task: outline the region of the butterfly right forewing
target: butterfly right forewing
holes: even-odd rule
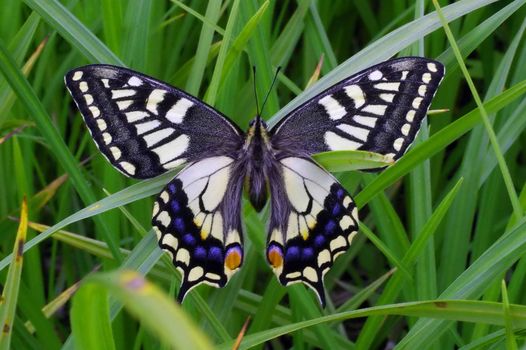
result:
[[[370,151],[385,155],[395,160],[401,157],[412,143],[428,110],[432,99],[444,75],[444,66],[439,62],[419,57],[404,57],[383,62],[345,79],[308,101],[285,117],[271,130],[273,134],[272,143],[278,149],[286,149],[292,152],[309,155],[325,151],[354,150]]]

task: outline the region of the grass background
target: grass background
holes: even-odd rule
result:
[[[430,348],[435,349],[522,348],[526,332],[526,219],[525,163],[526,89],[525,0],[480,0],[440,1],[446,20],[441,22],[431,1],[246,1],[42,0],[0,0],[0,233],[2,297],[0,301],[1,348],[33,349],[80,348],[156,349],[161,348],[233,348],[247,318],[252,318],[239,348],[306,349]],[[317,159],[335,172],[361,208],[361,234],[326,277],[328,307],[321,311],[312,293],[299,285],[283,288],[271,273],[264,258],[266,213],[259,215],[245,203],[246,260],[243,268],[223,290],[202,286],[191,292],[182,308],[173,302],[180,278],[168,259],[160,253],[150,228],[151,199],[174,174],[141,182],[130,181],[111,168],[96,149],[62,82],[65,72],[80,65],[97,62],[124,65],[173,84],[211,103],[244,128],[255,113],[250,66],[257,66],[257,85],[261,100],[278,65],[283,67],[276,89],[272,90],[264,117],[273,124],[294,107],[342,78],[395,55],[419,55],[438,59],[446,65],[446,76],[431,108],[449,110],[429,117],[412,149],[397,164],[378,174],[349,171],[355,153],[320,155]],[[304,90],[312,79],[322,57],[321,80]],[[480,106],[466,82],[470,76],[481,99]],[[447,40],[443,25],[448,21],[455,41]]]

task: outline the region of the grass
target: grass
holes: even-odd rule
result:
[[[398,349],[452,349],[521,348],[525,346],[526,312],[526,153],[526,39],[526,0],[394,1],[223,1],[23,0],[0,0],[0,31],[0,230],[4,238],[0,244],[2,349],[111,348],[120,349],[217,348],[230,350],[241,332],[239,348],[352,349],[384,348],[391,343]],[[354,170],[385,163],[384,158],[369,154],[326,153],[315,158],[336,174],[361,209],[362,232],[326,277],[328,307],[321,311],[312,293],[300,284],[285,288],[278,284],[265,262],[265,215],[259,215],[245,202],[244,211],[246,261],[243,268],[223,290],[201,285],[190,293],[182,306],[174,303],[180,277],[167,257],[160,252],[150,226],[151,200],[174,174],[139,182],[126,179],[110,167],[96,149],[62,82],[65,72],[80,65],[100,62],[127,66],[176,85],[208,101],[244,128],[256,112],[251,73],[252,64],[257,66],[257,89],[261,101],[278,66],[283,67],[263,115],[272,125],[298,105],[348,75],[396,55],[417,55],[436,58],[446,65],[446,76],[431,107],[448,111],[430,115],[412,149],[398,162],[377,175]],[[320,79],[311,85],[321,58]],[[250,316],[246,333],[241,329]]]

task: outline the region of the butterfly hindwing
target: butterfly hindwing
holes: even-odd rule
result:
[[[387,61],[371,67],[338,83],[293,111],[272,129],[273,136],[272,141],[276,148],[288,149],[299,154],[312,154],[326,151],[347,150],[361,150],[374,152],[390,156],[394,161],[402,156],[413,141],[425,116],[444,73],[444,67],[441,63],[420,57],[406,57]]]
[[[348,249],[358,229],[357,209],[351,197],[335,178],[309,159],[296,157],[287,157],[280,160],[279,170],[271,178],[271,214],[267,252],[267,259],[281,283],[285,285],[300,282],[304,283],[315,291],[321,303],[325,304],[323,277],[333,264],[336,257]]]
[[[225,156],[217,156],[203,159],[187,166],[166,186],[154,203],[152,224],[158,237],[160,247],[169,254],[174,264],[182,274],[182,282],[178,298],[181,302],[189,290],[203,282],[216,287],[223,287],[243,263],[243,250],[240,211],[243,178],[236,173],[235,159]]]
[[[184,163],[215,155],[226,154],[238,148],[243,140],[242,133],[232,122],[208,105],[188,94],[169,85],[142,74],[124,68],[107,65],[88,65],[70,71],[65,78],[65,82],[86,123],[97,146],[114,167],[126,175],[135,178],[150,178],[161,174]]]

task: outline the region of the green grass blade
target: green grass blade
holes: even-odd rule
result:
[[[285,334],[314,325],[348,319],[375,315],[376,316],[399,315],[424,317],[453,320],[468,322],[482,322],[501,326],[505,323],[502,318],[502,304],[494,302],[487,302],[463,300],[435,300],[428,301],[404,303],[380,306],[345,312],[334,314],[292,324],[245,336],[239,348],[240,349],[247,349],[253,346]],[[526,327],[526,306],[520,305],[510,305],[510,315],[513,319],[514,324],[520,327]],[[229,349],[231,345],[230,342],[222,345],[217,349]]]
[[[60,3],[55,0],[26,0],[23,1],[35,11],[67,40],[75,47],[80,50],[85,57],[91,62],[106,63],[124,66],[124,63],[110,50],[72,14]]]
[[[108,294],[120,301],[131,314],[138,318],[148,331],[157,336],[173,349],[212,349],[210,342],[205,335],[193,324],[172,299],[137,273],[125,270],[120,272],[94,274],[87,279],[79,291],[80,297],[74,296],[73,302],[77,312],[73,325],[77,322],[79,334],[84,330],[92,330],[96,328],[97,320],[99,313],[90,311],[91,305],[89,297],[101,302],[95,304],[100,308],[105,308],[105,313],[109,316],[107,300]],[[100,336],[107,336],[106,341],[111,341],[111,337],[108,333],[108,326],[101,330]],[[85,317],[84,321],[81,317],[87,313],[92,313],[93,317]],[[100,348],[87,346],[86,349]],[[90,322],[87,326],[81,323]],[[78,345],[79,339],[75,339]],[[85,341],[85,337],[80,341]]]
[[[23,261],[23,246],[26,240],[28,219],[28,211],[25,197],[22,203],[20,218],[21,218],[18,230],[16,235],[15,244],[13,248],[13,253],[16,257],[11,264],[8,272],[0,303],[0,326],[3,328],[0,336],[0,349],[7,350],[11,348],[11,341],[19,292],[19,288],[21,280]]]
[[[100,287],[92,283],[86,283],[78,290],[73,298],[73,302],[71,312],[71,321],[72,333],[75,338],[75,348],[84,350],[95,349],[105,349],[112,350],[116,348],[109,313],[109,302],[107,293],[100,291]]]
[[[470,130],[480,122],[480,111],[475,109],[436,133],[425,142],[417,146],[411,150],[394,165],[388,168],[371,183],[364,188],[355,198],[356,203],[359,208],[366,204],[368,201],[380,191],[386,188],[411,170],[415,165],[440,151]],[[495,113],[506,106],[512,101],[523,95],[526,91],[526,81],[523,81],[508,89],[488,101],[484,105],[486,110],[490,113]]]
[[[510,306],[505,280],[501,280],[501,285],[502,298],[504,317],[504,321],[506,333],[506,348],[509,350],[516,350],[518,349],[514,334],[513,328],[513,319],[511,315]]]

